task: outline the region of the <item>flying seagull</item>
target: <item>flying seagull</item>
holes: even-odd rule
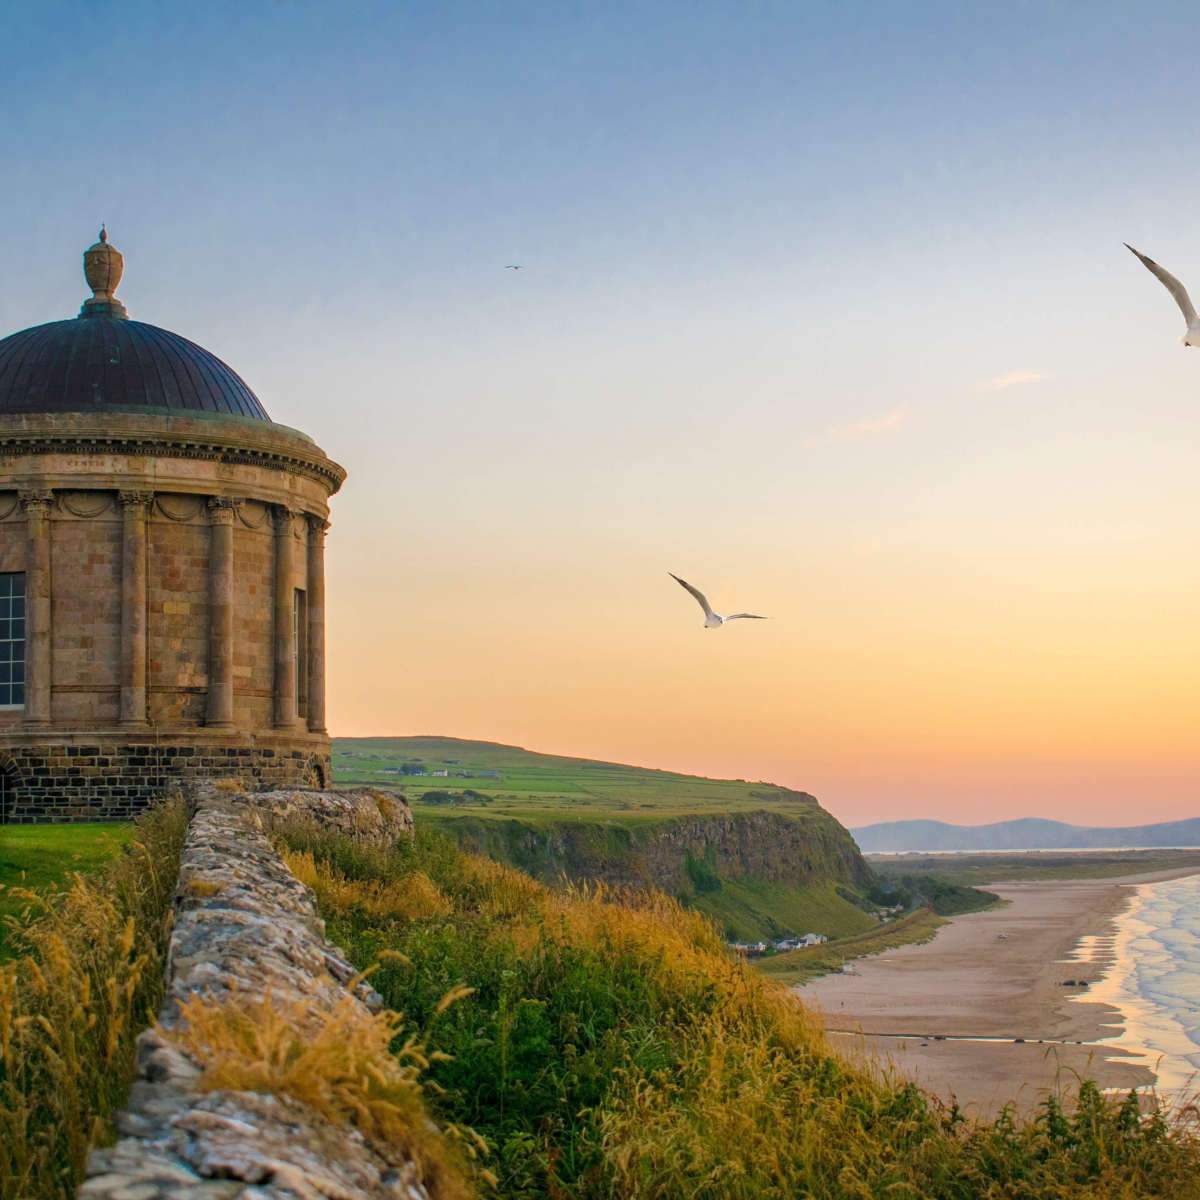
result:
[[[505,269],[518,270],[522,269],[520,264],[507,264]]]
[[[1187,331],[1182,340],[1185,347],[1200,347],[1200,319],[1184,285],[1175,277],[1153,260],[1142,254],[1127,243],[1123,243],[1167,289],[1180,308],[1187,324]]]
[[[714,628],[719,627],[729,621],[740,619],[768,619],[765,617],[749,613],[739,613],[723,616],[714,612],[704,594],[690,584],[672,573],[667,573],[698,601],[705,615],[705,628]]]

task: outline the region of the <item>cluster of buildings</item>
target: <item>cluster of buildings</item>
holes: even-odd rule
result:
[[[825,935],[817,933],[807,933],[800,935],[776,940],[771,942],[761,941],[751,943],[737,942],[730,943],[731,948],[750,957],[763,955],[769,953],[778,953],[805,948],[825,943],[829,940]]]
[[[446,778],[450,777],[468,779],[482,778],[489,779],[500,779],[500,772],[493,770],[458,770],[451,772],[448,768],[428,769],[418,764],[407,763],[397,767],[383,767],[380,773],[416,777]]]

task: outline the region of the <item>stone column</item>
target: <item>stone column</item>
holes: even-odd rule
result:
[[[326,732],[325,702],[325,581],[324,558],[325,539],[329,524],[318,517],[310,516],[306,584],[308,627],[308,708],[307,721],[309,730],[322,734]]]
[[[275,676],[274,681],[274,725],[279,728],[292,728],[298,723],[295,631],[294,624],[294,564],[293,509],[277,505],[274,509],[275,556],[274,623]]]
[[[122,510],[121,637],[120,650],[120,723],[124,726],[142,727],[147,722],[147,520],[153,496],[151,492],[120,491],[118,497]]]
[[[26,637],[25,724],[45,727],[51,722],[52,652],[52,594],[51,590],[50,513],[54,493],[48,490],[21,491],[19,498],[27,519],[25,572],[26,578]]]
[[[229,728],[233,726],[234,581],[233,558],[233,530],[238,500],[213,496],[207,501],[211,526],[209,567],[209,658],[206,724],[211,727]]]

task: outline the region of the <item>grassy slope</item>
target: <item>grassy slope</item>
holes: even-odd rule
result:
[[[453,811],[491,819],[517,817],[525,821],[618,818],[624,823],[660,819],[668,816],[760,810],[767,805],[778,811],[810,812],[814,798],[770,783],[710,779],[654,769],[539,753],[494,743],[439,737],[339,738],[334,740],[333,767],[339,783],[370,783],[403,788],[417,806],[423,793],[436,790],[459,794],[469,789],[494,797],[493,803],[455,806]],[[500,771],[500,779],[401,777],[384,771],[416,758],[428,769]],[[442,809],[422,807],[423,814],[436,817]]]
[[[8,888],[22,888],[42,892],[60,885],[70,872],[88,872],[113,857],[132,835],[133,824],[102,824],[44,825],[3,826],[0,830],[0,954],[3,954],[4,939],[3,918],[17,913],[23,906],[22,900],[7,895]]]
[[[443,828],[464,845],[547,878],[566,864],[533,861],[543,850],[531,848],[522,831],[555,829],[580,845],[586,838],[591,855],[620,854],[673,818],[772,811],[795,821],[825,828],[834,822],[809,795],[768,783],[711,779],[648,768],[537,753],[500,744],[439,737],[336,739],[332,755],[338,783],[370,783],[403,790],[422,824]],[[873,927],[874,919],[839,894],[828,880],[802,886],[744,878],[722,880],[720,890],[686,896],[688,903],[715,918],[730,939],[751,940],[812,931],[840,937]],[[415,759],[428,770],[498,771],[500,778],[401,776],[387,771]],[[424,793],[436,791],[460,796],[469,789],[492,798],[489,802],[438,805],[421,802]]]
[[[879,928],[875,918],[837,893],[832,882],[801,888],[763,881],[746,880],[724,881],[720,891],[692,897],[689,905],[711,916],[734,940],[747,941],[770,937],[789,931],[825,933],[828,937],[843,938]]]
[[[709,925],[662,896],[603,898],[555,891],[427,832],[388,849],[371,848],[303,826],[276,830],[291,843],[293,870],[314,887],[332,936],[360,968],[380,965],[371,982],[429,1051],[427,1100],[436,1120],[471,1125],[486,1141],[498,1200],[572,1197],[576,1200],[749,1200],[801,1196],[816,1200],[1099,1200],[1197,1197],[1200,1151],[1194,1136],[1139,1117],[1137,1098],[1104,1097],[1091,1085],[1082,1086],[1076,1115],[1047,1104],[1037,1121],[966,1125],[897,1078],[880,1079],[834,1056],[811,1015],[794,997],[728,955]],[[259,1047],[247,1045],[250,1069],[262,1070]]]

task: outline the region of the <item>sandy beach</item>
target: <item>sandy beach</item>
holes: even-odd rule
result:
[[[1152,1084],[1155,1076],[1142,1064],[1099,1040],[1121,1032],[1121,1013],[1110,1005],[1088,1001],[1088,988],[1064,985],[1065,981],[1097,982],[1112,962],[1113,920],[1133,898],[1131,885],[1197,873],[1191,868],[1097,880],[1003,883],[985,885],[1008,903],[986,911],[953,918],[929,944],[902,947],[853,963],[854,974],[827,975],[797,990],[804,1001],[821,1009],[832,1039],[841,1051],[885,1061],[947,1102],[956,1100],[969,1115],[993,1115],[1008,1101],[1027,1113],[1052,1090],[1067,1091],[1080,1076],[1094,1078],[1101,1086],[1122,1088]]]

